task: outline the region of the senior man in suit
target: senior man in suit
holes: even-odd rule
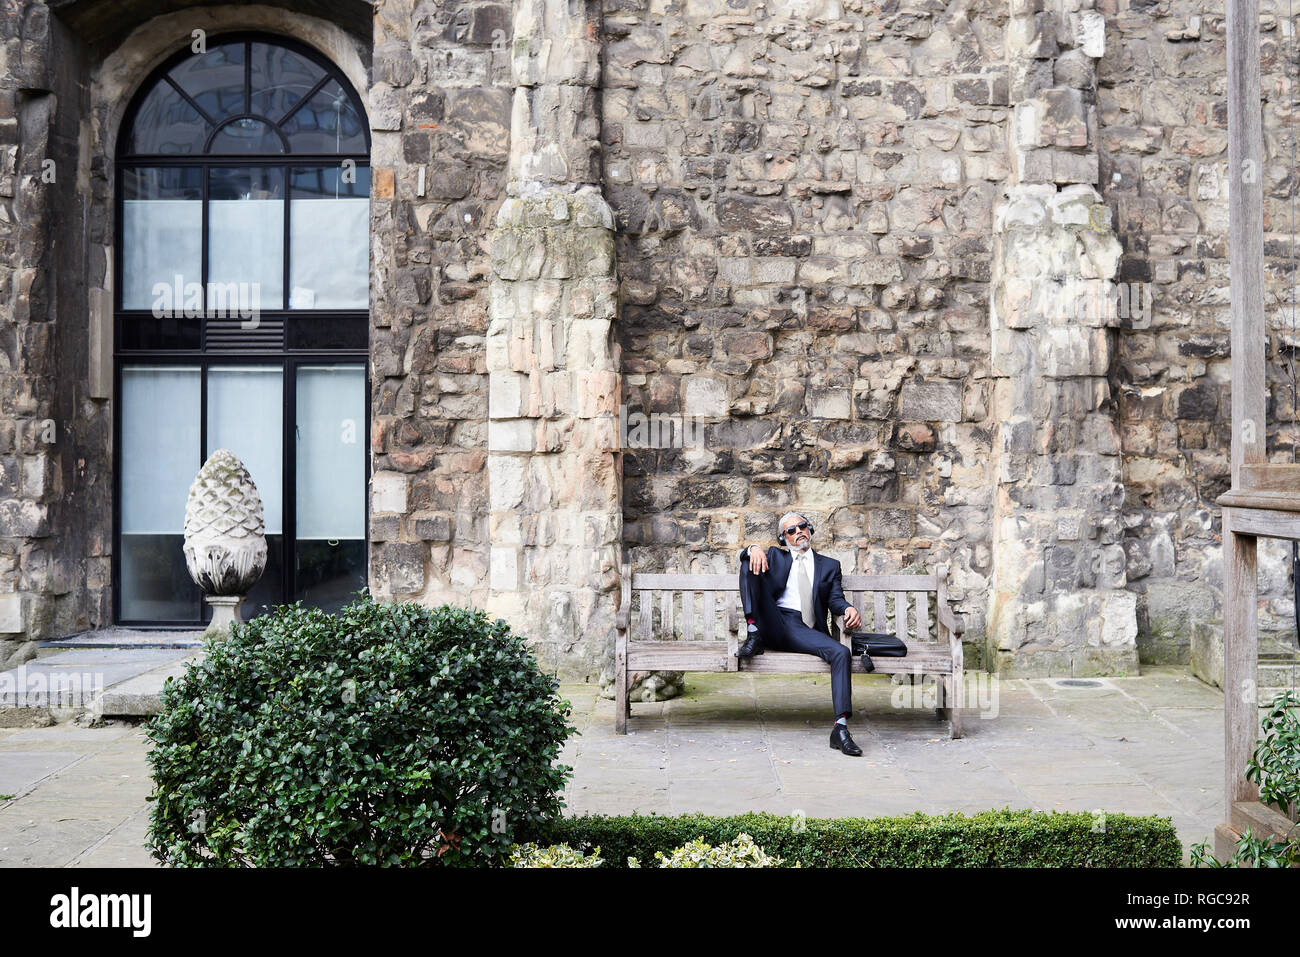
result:
[[[751,545],[740,553],[740,584],[743,609],[750,627],[748,637],[737,652],[737,657],[746,658],[764,653],[765,648],[818,655],[830,664],[833,706],[837,717],[830,736],[830,747],[852,757],[863,753],[850,736],[846,722],[851,713],[851,656],[848,648],[830,637],[827,612],[844,616],[847,629],[858,629],[862,623],[861,614],[844,598],[840,562],[811,550],[814,528],[804,515],[792,511],[780,517],[777,540],[787,546],[788,552],[773,544],[765,553],[761,546]]]

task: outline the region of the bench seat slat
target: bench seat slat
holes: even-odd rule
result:
[[[727,671],[729,652],[727,641],[691,641],[649,642],[640,641],[628,644],[628,671],[665,670],[698,671]],[[952,667],[952,656],[950,650],[935,644],[921,645],[912,643],[906,657],[877,657],[872,659],[877,673],[949,673]],[[827,673],[830,666],[817,656],[799,653],[768,651],[762,655],[740,661],[738,670],[759,673]],[[863,673],[861,657],[853,657],[852,664],[855,673]]]
[[[829,673],[829,665],[818,657],[806,654],[769,651],[760,656],[742,660],[739,670],[757,673],[787,674],[792,673]],[[910,654],[905,657],[876,657],[872,659],[875,670],[878,674],[911,673],[951,673],[952,662],[951,653]],[[853,673],[864,673],[860,656],[852,658],[851,665]]]
[[[724,641],[691,641],[647,642],[639,641],[628,645],[628,671],[669,670],[692,671],[727,671],[729,654],[728,643]]]

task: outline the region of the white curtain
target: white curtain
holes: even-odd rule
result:
[[[358,364],[327,366],[299,366],[296,385],[297,432],[296,499],[298,539],[363,539],[366,499],[364,445],[366,417],[364,368]]]
[[[211,366],[208,371],[208,404],[207,455],[223,447],[236,454],[248,470],[262,500],[267,535],[283,534],[283,375],[281,367],[235,366]]]
[[[247,200],[211,200],[209,204],[209,283],[259,283],[260,298],[252,302],[255,307],[262,310],[278,310],[283,308],[283,255],[284,217],[283,199],[251,199]]]
[[[367,309],[369,305],[368,239],[369,235],[369,201],[367,197],[344,199],[295,199],[291,201],[290,237],[291,309]]]
[[[201,283],[202,202],[195,200],[160,199],[156,200],[125,200],[123,214],[123,309],[153,309],[156,298],[153,293],[154,284],[160,282],[172,287],[178,274],[184,283]],[[173,303],[168,307],[180,311],[185,302]]]
[[[123,534],[177,534],[183,531],[185,509],[189,488],[199,468],[200,376],[198,367],[126,367],[122,369],[121,520]]]

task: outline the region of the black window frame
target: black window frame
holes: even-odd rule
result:
[[[363,451],[365,488],[370,487],[370,447],[369,303],[362,309],[290,309],[290,227],[293,170],[338,167],[348,161],[370,171],[371,134],[361,98],[341,69],[307,44],[275,34],[241,31],[209,36],[207,50],[232,42],[245,43],[245,106],[251,97],[249,44],[257,42],[286,48],[322,67],[324,74],[279,120],[285,122],[332,80],[337,81],[362,120],[366,153],[197,154],[193,155],[127,153],[138,111],[158,83],[172,84],[166,75],[182,61],[196,55],[187,46],[154,69],[134,94],[123,118],[114,168],[113,326],[114,332],[114,380],[113,449],[122,449],[122,375],[125,365],[188,365],[200,367],[200,461],[195,463],[195,473],[202,466],[207,443],[207,377],[210,366],[247,365],[280,366],[283,392],[283,548],[281,592],[283,602],[293,602],[298,586],[296,571],[296,399],[298,366],[359,363],[364,375]],[[204,299],[203,317],[178,321],[197,324],[194,347],[169,346],[162,335],[136,334],[125,347],[127,323],[153,317],[151,309],[123,309],[124,176],[127,169],[193,167],[202,168],[201,283]],[[213,318],[208,315],[208,170],[215,168],[281,168],[284,176],[283,285],[280,309],[260,309],[257,329],[235,331],[226,326],[219,342],[210,342]],[[188,620],[143,620],[123,618],[121,597],[122,469],[115,463],[113,471],[112,586],[113,622],[140,629],[197,627],[211,619],[211,609],[200,600],[199,616]],[[368,500],[359,504],[364,514],[365,568],[369,562],[369,515]],[[221,119],[208,136],[209,143],[221,128],[249,113]],[[254,117],[278,130],[278,125],[264,116]],[[346,343],[333,345],[342,329]]]

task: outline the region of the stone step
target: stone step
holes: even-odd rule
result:
[[[201,657],[202,652],[194,652],[182,658],[109,687],[91,703],[90,711],[100,717],[141,717],[157,714],[160,709],[160,695],[165,681],[170,677],[181,677],[191,662]]]
[[[0,674],[0,707],[49,708],[61,711],[90,711],[96,700],[118,686],[172,665],[200,651],[192,648],[122,648],[93,646],[63,650],[51,656],[34,659]],[[161,679],[156,684],[161,690]]]
[[[84,632],[58,639],[42,641],[38,647],[67,649],[90,648],[165,649],[187,648],[196,649],[201,647],[203,630],[156,629],[142,629],[115,627]]]

